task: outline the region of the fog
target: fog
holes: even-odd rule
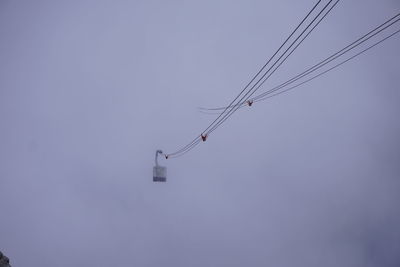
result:
[[[358,58],[323,76],[292,91],[253,105],[236,113],[204,142],[182,157],[160,161],[168,170],[167,183],[153,183],[152,172],[156,148],[168,153],[185,145],[207,127],[215,117],[198,112],[197,106],[215,107],[229,103],[279,46],[317,1],[226,1],[21,1],[1,0],[0,9],[0,249],[10,260],[11,266],[250,266],[400,266],[400,145],[399,36],[394,37]],[[260,91],[287,79],[341,48],[399,12],[399,0],[356,0],[340,2],[319,26]]]

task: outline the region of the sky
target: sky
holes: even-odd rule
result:
[[[0,0],[0,251],[10,258],[11,266],[175,266],[353,266],[400,266],[400,127],[399,54],[400,36],[395,36],[362,56],[321,77],[294,90],[237,112],[204,142],[182,157],[160,161],[168,170],[167,183],[154,183],[151,178],[156,149],[169,153],[185,145],[207,127],[215,117],[198,112],[197,107],[214,107],[228,104],[279,46],[317,1],[313,0],[291,1],[287,0],[123,1],[22,1]],[[399,12],[400,0],[342,0],[260,91],[282,82],[334,52]]]

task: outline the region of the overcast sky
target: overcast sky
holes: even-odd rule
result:
[[[186,144],[202,131],[214,117],[197,112],[199,106],[217,106],[229,103],[272,54],[317,1],[262,0],[240,1],[219,0],[195,1],[36,1],[0,0],[0,251],[10,258],[11,266],[171,266],[353,266],[400,266],[400,89],[400,37],[396,36],[348,64],[290,92],[241,110],[195,149],[179,158],[159,161],[168,168],[168,183],[152,183],[152,170],[156,148],[171,152]],[[341,48],[400,11],[400,0],[343,0],[261,90],[285,80]]]

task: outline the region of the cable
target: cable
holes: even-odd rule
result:
[[[323,15],[323,16],[312,28],[302,39],[292,50],[284,59],[274,70],[270,75],[271,76],[285,61],[298,47],[309,35],[329,13],[332,8],[336,5],[338,1],[328,10],[328,12]],[[205,111],[205,110],[209,111],[214,110],[221,110],[226,108],[227,107],[213,108],[204,108],[200,107],[199,109],[201,113],[201,110]],[[258,85],[256,90],[257,90],[264,84],[267,79],[264,79],[261,83],[261,84]],[[240,106],[244,104],[246,104],[247,100],[243,102],[239,103],[234,106],[230,106],[230,107],[234,107],[238,105]],[[220,112],[216,113],[205,113],[208,114],[220,114]]]
[[[400,18],[394,21],[388,25],[379,30],[382,26],[388,23],[400,15],[399,13],[362,37],[358,39],[354,42],[325,59],[324,60],[284,83],[279,86],[284,85],[284,86],[280,88],[274,86],[275,91],[280,89],[284,87],[317,70],[341,56],[364,43],[373,37],[380,33],[394,24],[400,20]],[[262,101],[264,100],[278,95],[293,89],[318,77],[336,68],[363,54],[369,50],[382,43],[400,32],[400,29],[387,36],[364,49],[350,57],[344,60],[324,71],[298,84],[288,88],[282,91],[272,94],[273,93],[272,89],[262,94],[263,96],[260,95],[252,99],[256,102]],[[201,141],[197,140],[196,142],[189,146],[189,149],[185,150],[181,155],[185,154],[189,151]],[[373,33],[370,37],[366,37],[372,33]],[[237,108],[244,107],[245,106],[240,106]],[[179,155],[174,157],[181,156]]]
[[[400,15],[399,13],[369,32],[343,48],[337,52],[328,57],[297,75],[275,87],[253,98],[252,97],[253,101],[264,97],[280,89],[285,87],[317,70],[334,60],[355,48],[389,27],[400,20],[398,19],[378,31],[377,30],[390,22]],[[224,108],[213,108],[209,109],[204,109],[202,110],[214,111],[221,110]],[[237,104],[243,107],[245,106],[246,102],[241,102],[243,103]],[[370,37],[366,37],[372,33],[373,33]]]
[[[181,156],[187,153],[188,152],[194,147],[202,140],[199,139],[197,140],[192,144],[189,147],[189,148],[182,152],[178,154],[167,154],[166,157],[169,158],[176,158]]]
[[[320,73],[296,85],[283,90],[271,95],[267,95],[254,101],[257,102],[262,101],[267,99],[281,94],[285,92],[289,91],[315,79],[340,66],[344,64],[362,54],[366,52],[379,44],[393,36],[399,32],[400,32],[400,30],[397,30],[397,31],[388,36],[381,40],[366,48],[347,59]]]
[[[280,85],[263,93],[253,99],[261,98],[270,93],[280,89],[300,79],[321,68],[327,64],[347,53],[370,39],[380,33],[400,20],[400,18],[394,21],[388,25],[379,30],[368,37],[367,36],[392,20],[400,15],[400,13],[384,23],[365,35],[344,48],[337,52],[315,65],[300,74],[297,75],[291,79]],[[360,42],[357,44],[355,43]]]
[[[273,55],[274,56],[271,56],[267,62],[251,80],[245,87],[235,98],[231,103],[229,106],[233,104],[240,96],[250,85],[265,68],[270,62],[279,52],[287,42],[299,28],[309,16],[312,12],[319,4],[322,1],[320,0],[319,0],[309,12],[306,16],[289,36]],[[222,116],[218,116],[202,133],[203,134],[207,132],[207,130]],[[228,109],[229,108],[226,108],[223,113]],[[264,74],[262,77],[263,77],[266,75]],[[331,3],[332,0],[330,0]],[[269,71],[268,69],[267,73]]]
[[[253,102],[258,102],[281,94],[282,93],[289,91],[314,79],[340,66],[354,58],[364,53],[392,36],[398,32],[396,32],[389,36],[365,49],[353,56],[341,62],[325,71],[306,80],[294,86],[288,88],[280,92],[270,95],[272,93],[286,86],[291,84],[321,68],[334,60],[362,44],[378,34],[400,20],[398,19],[383,28],[378,31],[379,28],[388,23],[400,15],[399,13],[363,36],[340,50],[322,61],[303,72],[299,74],[287,81],[271,89],[264,93],[253,98]],[[242,102],[237,109],[245,107],[246,102]],[[368,37],[366,37],[372,33],[372,35]],[[373,33],[375,30],[378,32]],[[262,84],[257,87],[259,88]],[[197,141],[196,145],[199,143]]]
[[[327,64],[347,53],[353,49],[359,46],[378,34],[400,20],[400,18],[379,30],[377,30],[400,15],[399,13],[376,28],[355,41],[349,45],[330,56],[322,61],[296,76],[278,86],[273,88],[262,94],[253,98],[253,101],[258,102],[278,95],[293,89],[322,75],[344,64],[357,57],[383,42],[392,37],[396,34],[400,32],[400,29],[396,31],[388,36],[378,41],[352,56],[328,69],[296,85],[274,94],[270,94],[308,75],[321,68]],[[189,151],[201,141],[199,139],[193,143],[186,146],[189,148],[185,150],[182,155]],[[207,134],[211,133],[213,131],[229,117],[232,113],[227,117],[222,119],[217,126],[210,130]],[[235,105],[236,109],[234,111],[245,106]],[[256,88],[258,89],[265,81],[268,77],[262,81],[262,83]],[[283,63],[282,61],[272,73]],[[285,59],[294,51],[293,49]],[[281,59],[278,59],[273,66],[277,63]],[[366,37],[372,33],[373,33],[370,37]],[[256,86],[259,81],[264,78],[262,77],[256,84]],[[250,95],[245,101],[252,96]],[[298,38],[291,44],[296,42]],[[339,0],[334,4],[336,5]],[[314,26],[312,29],[316,28]],[[251,92],[251,90],[247,93]],[[254,90],[252,94],[255,92]],[[242,104],[246,102],[242,102]],[[226,109],[230,107],[226,107]],[[181,155],[175,156],[177,157]]]
[[[320,73],[300,83],[286,89],[278,92],[274,94],[271,94],[259,99],[253,101],[255,102],[259,102],[276,96],[289,91],[298,87],[319,77],[325,74],[330,71],[335,69],[344,64],[357,57],[371,49],[378,45],[397,34],[400,32],[400,29],[370,46],[366,48],[347,59]],[[239,107],[242,108],[246,106],[244,106]]]
[[[400,32],[400,29],[388,36],[378,42],[377,42],[365,49],[360,52],[341,62],[317,75],[316,75],[311,78],[296,85],[279,92],[276,93],[272,95],[269,95],[263,98],[254,101],[257,102],[262,101],[267,99],[281,94],[289,91],[293,89],[322,75],[342,65],[355,58],[364,53],[383,42],[392,37],[396,34]]]
[[[292,32],[278,49],[273,55],[267,62],[243,89],[228,106],[232,105],[257,77],[265,68],[269,63],[277,54],[299,28],[319,4],[322,0],[319,0],[314,6],[308,13],[306,16],[298,25]],[[173,153],[165,154],[166,158],[175,156],[182,153],[186,153],[187,150],[191,150],[194,146],[198,144],[197,140],[200,140],[201,136],[202,135],[199,135],[194,138],[190,143]],[[202,133],[203,134],[216,122],[222,115],[226,110],[225,111],[221,113],[221,115],[216,118]],[[331,3],[332,0],[330,0]]]
[[[272,73],[264,79],[265,76],[286,53],[297,41],[304,33],[314,22],[330,4],[333,0],[330,0],[319,13],[311,22],[302,32],[282,55],[278,59],[271,67],[249,91],[243,96],[239,102],[245,102],[256,92],[259,87],[258,87],[254,90],[253,90],[256,85],[257,87],[258,82],[262,80],[266,81],[272,74]],[[235,112],[236,112],[239,107],[240,106],[236,106],[236,107],[231,108],[227,114],[225,114],[221,120],[207,132],[207,135],[214,131],[216,129],[230,117]],[[331,9],[328,10],[328,14],[332,9],[332,8],[341,0],[337,0]],[[282,63],[287,59],[288,58],[285,58]]]

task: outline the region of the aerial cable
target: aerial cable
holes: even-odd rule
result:
[[[390,19],[373,30],[363,36],[352,43],[343,48],[339,51],[333,54],[327,58],[303,72],[297,75],[291,79],[280,85],[279,88],[274,88],[274,92],[275,91],[302,78],[329,63],[352,50],[370,39],[400,20],[400,18],[392,22],[381,29],[378,29],[400,15],[400,13]],[[262,94],[256,97],[259,98],[265,96],[272,89]],[[379,30],[370,36],[369,35],[373,32],[377,30]]]
[[[247,96],[247,95],[265,76],[275,65],[289,50],[307,30],[315,21],[330,4],[333,0],[330,0],[323,8],[318,14],[307,26],[285,51],[275,62],[268,70],[257,82],[255,85],[253,85],[249,92],[248,91],[240,101],[245,97]],[[211,124],[210,125],[200,136],[203,140],[204,141],[203,135],[208,135],[223,123],[231,114],[232,116],[231,109],[213,128],[212,125],[218,120],[218,118]],[[175,155],[188,152],[186,151],[191,149],[200,142],[197,142],[197,141],[199,137],[196,137],[193,141],[180,150],[169,155],[175,156]],[[337,0],[334,5],[335,6],[339,1],[340,0]],[[212,126],[212,130],[206,131],[211,128]],[[222,113],[221,115],[217,117],[221,117]],[[330,12],[331,8],[328,12]],[[277,54],[276,52],[274,55]],[[168,155],[165,156],[168,157]]]
[[[357,42],[356,41],[349,45],[344,48],[348,47],[345,51],[341,50],[330,56],[319,63],[297,75],[289,80],[259,95],[252,98],[251,100],[254,102],[258,102],[265,99],[281,94],[281,92],[269,95],[283,88],[312,73],[321,68],[332,61],[343,55],[356,47],[362,44],[382,31],[386,29],[392,25],[400,20],[399,18],[397,20],[388,25],[353,47],[348,48],[351,45]],[[330,70],[334,69],[348,61],[349,60],[343,60],[346,62],[342,62],[329,69],[329,70],[314,76],[296,85],[282,91],[285,92],[295,88],[317,78],[324,74]],[[201,112],[205,114],[220,114],[220,112],[214,113],[209,112],[221,110],[224,108],[220,108],[210,108],[206,109],[202,108]],[[373,30],[372,32],[395,18],[400,15],[398,14]],[[248,102],[241,103],[241,108],[246,107]],[[362,37],[364,37],[371,33],[370,32]],[[338,54],[341,51],[343,51],[342,53]],[[325,60],[329,59],[329,61]]]
[[[268,95],[262,98],[253,101],[256,102],[262,101],[267,99],[281,94],[287,92],[304,84],[317,78],[330,71],[335,69],[344,64],[357,57],[371,49],[378,45],[397,34],[400,32],[400,29],[379,41],[357,53],[349,58],[320,73],[300,83],[281,91],[275,93],[271,95]],[[244,107],[246,106],[241,106]]]
[[[300,27],[309,16],[315,9],[319,4],[322,0],[319,0],[309,12],[306,16],[293,31],[289,36],[273,55],[267,62],[251,80],[244,88],[239,94],[228,106],[232,105],[240,96],[251,84],[266,67],[270,62],[277,54],[293,35]],[[182,153],[186,153],[186,151],[191,149],[196,145],[198,144],[200,139],[203,134],[207,134],[208,133],[204,133],[221,117],[219,115],[202,133],[202,134],[197,136],[188,144],[175,152],[163,155],[167,158],[172,157]]]
[[[251,89],[240,99],[238,103],[244,102],[248,100],[257,90],[260,87],[256,88],[255,88],[260,81],[264,79],[264,78],[268,73],[280,60],[290,49],[299,39],[315,21],[330,4],[333,0],[330,0],[318,14],[301,33],[275,62],[268,70],[266,73],[264,73],[257,83],[253,85]],[[211,128],[207,133],[208,135],[216,129],[230,117],[241,106],[236,106],[232,108],[220,119],[218,123]],[[340,0],[338,0],[334,3],[333,7],[337,4]],[[266,80],[273,74],[269,74],[266,78],[265,80]],[[330,12],[332,8],[327,11]],[[284,61],[288,58],[286,58],[282,61]]]
[[[252,79],[234,99],[228,106],[232,105],[246,90],[252,83],[261,73],[267,66],[271,61],[279,52],[290,39],[300,27],[309,16],[319,4],[322,0],[319,0],[309,12],[306,16],[298,25],[286,39],[278,49],[269,59]],[[207,132],[207,131],[214,123],[218,121],[218,119],[222,116],[218,116],[203,132],[202,134]],[[229,108],[226,108],[223,113],[228,109]],[[332,0],[330,0],[331,3]]]
[[[254,102],[258,102],[277,96],[281,94],[292,90],[300,86],[317,78],[327,73],[328,72],[333,70],[344,64],[361,55],[390,38],[399,33],[400,29],[393,33],[388,36],[369,46],[361,51],[346,59],[340,62],[326,70],[318,74],[313,76],[302,82],[293,86],[287,88],[281,91],[270,94],[263,97],[264,98],[255,99]],[[239,108],[243,108],[247,106],[244,105]]]
[[[311,29],[301,40],[292,50],[277,66],[270,75],[272,75],[286,60],[298,47],[312,32],[319,24],[329,13],[337,3],[338,1],[323,15],[323,16]],[[226,107],[211,108],[207,108],[199,107],[200,113],[203,109],[203,111],[222,110],[228,108]],[[236,106],[240,106],[244,104],[248,104],[249,101],[251,102],[251,100],[247,100],[247,101],[237,103],[237,104],[229,106],[227,107],[229,108],[235,107]],[[262,83],[257,86],[256,90],[258,90],[261,86],[266,81],[268,77],[262,81]],[[220,112],[216,113],[212,113],[215,114],[220,114]]]
[[[332,0],[328,2],[328,3],[313,20],[302,32],[295,40],[278,59],[262,77],[253,86],[241,99],[238,103],[245,102],[258,90],[260,86],[257,86],[262,79],[264,82],[268,79],[270,78],[270,77],[283,62],[285,62],[288,57],[285,57],[276,69],[271,73],[267,76],[266,76],[268,73],[290,49],[297,41],[306,31],[314,22],[321,14],[330,4]],[[208,132],[208,134],[212,132],[228,119],[234,113],[235,113],[240,106],[239,105],[235,105],[235,107],[231,108],[216,125],[213,126]],[[340,1],[338,0],[337,0],[330,10],[328,10],[328,14],[332,8]],[[299,46],[296,46],[292,52],[294,52],[294,50]],[[300,45],[304,39],[299,42]]]
[[[399,16],[400,16],[400,13],[399,13],[374,29],[369,32],[350,44],[340,50],[304,71],[281,84],[259,95],[252,98],[253,101],[258,102],[257,99],[263,98],[268,95],[278,90],[287,86],[319,69],[334,60],[367,41],[368,40],[389,27],[400,20],[398,19],[383,28],[379,30],[382,27]],[[202,110],[211,111],[216,111],[224,109],[226,107],[221,107],[219,108],[206,108],[208,109],[201,108]],[[246,106],[246,102],[243,102],[237,105],[244,107]],[[259,85],[259,88],[264,82]],[[372,33],[372,35],[368,37]],[[309,79],[308,81],[313,79]]]
[[[197,139],[194,143],[190,144],[190,146],[186,150],[181,152],[178,154],[164,154],[166,158],[167,159],[172,158],[170,159],[175,158],[176,158],[181,156],[185,154],[190,151],[190,150],[201,142],[201,139]]]
[[[400,16],[400,13],[398,14],[379,26],[354,42],[329,57],[300,74],[291,79],[293,81],[282,83],[287,85],[293,82],[299,80],[297,78],[303,75],[303,77],[319,69],[323,66],[329,63],[333,60],[339,57],[365,42],[378,34],[400,20],[398,19],[383,28],[378,31],[377,30],[397,17]],[[388,36],[378,41],[359,52],[324,71],[298,84],[281,91],[272,94],[270,89],[268,94],[263,93],[262,98],[260,95],[256,97],[251,99],[252,103],[261,101],[288,91],[293,89],[322,75],[344,64],[366,52],[376,46],[387,40],[400,32],[399,29]],[[187,153],[190,150],[202,140],[197,140],[188,146],[189,149],[185,150],[183,154]],[[203,140],[204,142],[207,136],[202,134],[201,137],[205,137]],[[373,33],[370,37],[366,37],[372,33]],[[310,70],[312,72],[306,72]],[[176,157],[181,155],[177,155]],[[307,73],[304,75],[302,74]]]
[[[275,92],[282,88],[278,88],[273,90],[272,89],[266,92],[261,95],[257,96],[257,98],[254,98],[254,102],[258,102],[260,101],[282,93],[288,91],[306,83],[334,69],[335,69],[340,66],[352,59],[360,55],[379,44],[387,39],[397,33],[396,31],[395,33],[375,43],[367,48],[362,50],[362,51],[357,53],[349,58],[346,59],[324,71],[296,85],[279,92],[272,95],[270,95],[270,94]],[[343,55],[344,54],[341,54],[336,57],[328,62],[325,63],[314,70],[313,71],[317,70],[329,63],[335,59]],[[290,84],[302,78],[307,75],[303,75],[305,76],[300,77],[292,82]],[[398,22],[400,19],[399,19],[394,22]],[[388,25],[385,29],[390,26],[392,25]],[[379,33],[377,33],[372,36],[370,37],[372,37]],[[363,44],[361,43],[356,46]],[[369,39],[366,40],[362,42],[364,42],[368,40]],[[245,107],[244,105],[241,107]]]
[[[347,62],[357,56],[365,52],[383,41],[383,40],[377,43],[362,51],[356,55],[338,64],[319,74],[312,77],[301,83],[286,89],[280,92],[270,95],[276,91],[293,83],[309,74],[317,70],[334,60],[370,39],[400,20],[398,19],[376,32],[374,32],[400,15],[400,13],[393,17],[382,24],[347,46],[327,58],[286,82],[271,89],[264,93],[242,103],[245,103],[250,106],[255,102],[258,102],[272,97],[293,89],[322,75],[329,71],[334,69]],[[197,141],[195,145],[191,145],[187,148],[190,150],[201,141]],[[201,136],[204,142],[206,140],[206,136],[202,134]],[[246,107],[244,105],[237,107],[240,108]],[[373,33],[370,37],[366,37],[372,33]],[[383,39],[386,40],[387,38]]]

